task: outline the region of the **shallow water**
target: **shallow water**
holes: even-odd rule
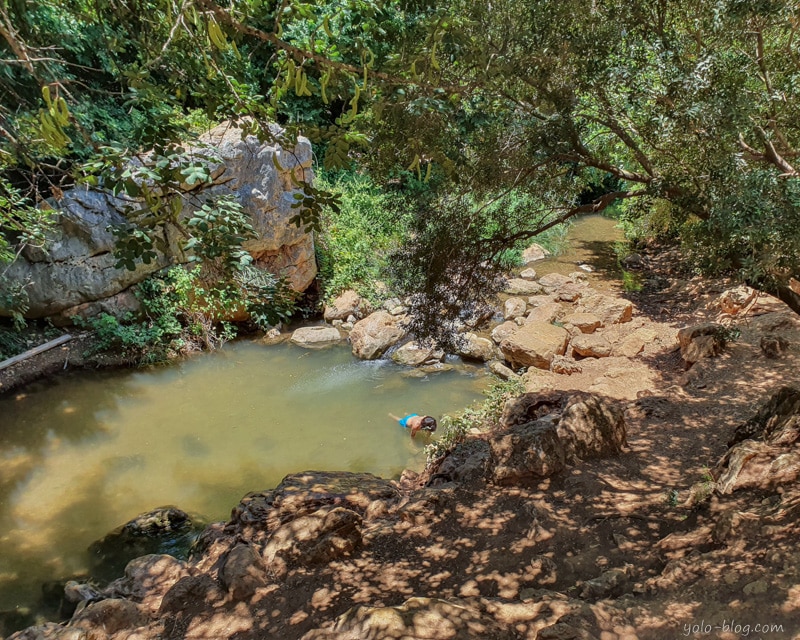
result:
[[[387,414],[456,412],[479,398],[487,379],[482,369],[440,373],[422,379],[404,376],[406,370],[386,361],[365,362],[354,359],[346,347],[310,351],[287,344],[268,346],[239,341],[216,353],[202,355],[171,366],[144,370],[77,374],[27,388],[23,393],[0,400],[0,611],[34,604],[43,582],[86,570],[88,545],[138,514],[159,506],[174,505],[212,520],[224,520],[245,492],[272,488],[287,474],[309,469],[367,471],[387,478],[424,465],[425,435],[414,441]]]
[[[568,245],[560,255],[531,263],[527,266],[533,267],[539,275],[558,273],[565,275],[580,270],[578,264],[590,265],[595,275],[589,277],[590,283],[600,289],[613,289],[620,285],[620,272],[614,247],[615,243],[623,241],[624,235],[615,220],[598,215],[587,215],[575,219],[567,235]]]

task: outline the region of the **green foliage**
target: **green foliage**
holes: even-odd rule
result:
[[[381,189],[368,177],[359,173],[340,172],[336,173],[324,173],[318,177],[317,184],[340,197],[341,205],[337,208],[328,208],[324,214],[322,231],[317,237],[317,248],[324,294],[327,299],[333,297],[346,289],[354,289],[360,294],[376,302],[379,296],[377,290],[379,282],[386,282],[390,257],[408,233],[411,205],[406,197],[396,191]]]
[[[241,270],[252,263],[252,256],[242,248],[242,243],[256,236],[248,215],[243,209],[238,200],[232,196],[223,196],[212,203],[206,203],[196,210],[188,221],[187,226],[194,234],[186,243],[184,248],[193,252],[192,261],[219,261],[225,271],[231,272]]]
[[[297,294],[289,285],[285,278],[279,278],[267,271],[249,266],[245,266],[236,275],[236,281],[243,296],[245,307],[253,324],[265,331],[283,322],[288,322],[296,310]]]
[[[518,379],[514,378],[506,381],[497,381],[491,384],[485,392],[486,398],[481,404],[468,408],[454,416],[443,416],[439,423],[440,427],[440,435],[430,444],[425,447],[425,452],[429,466],[440,459],[465,440],[467,435],[472,428],[489,429],[499,420],[507,400],[521,395],[524,391],[524,384]]]

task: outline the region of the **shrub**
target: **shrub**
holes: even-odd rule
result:
[[[464,441],[471,428],[487,429],[496,424],[502,413],[504,405],[508,399],[521,395],[524,391],[524,385],[517,377],[506,381],[497,381],[491,384],[485,392],[486,399],[476,407],[469,407],[455,416],[446,415],[440,420],[441,435],[424,449],[428,466],[439,460]]]

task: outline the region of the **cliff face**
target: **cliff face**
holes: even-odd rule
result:
[[[288,221],[297,212],[291,208],[297,189],[292,180],[292,171],[307,181],[313,179],[311,144],[306,138],[299,138],[294,150],[283,149],[277,145],[261,144],[255,136],[242,137],[241,130],[230,124],[222,124],[203,136],[195,150],[198,157],[207,162],[214,180],[212,186],[184,195],[183,215],[219,196],[234,195],[250,215],[258,237],[244,246],[255,257],[255,264],[274,273],[285,275],[295,290],[304,291],[316,277],[313,237]],[[29,247],[7,271],[6,282],[23,284],[29,300],[28,318],[36,318],[60,315],[65,318],[79,311],[86,313],[85,305],[95,305],[98,310],[109,310],[115,303],[106,301],[175,260],[175,256],[161,254],[150,264],[139,263],[133,271],[115,267],[114,238],[110,226],[125,224],[124,210],[131,202],[104,192],[82,186],[66,192],[57,204],[56,223],[43,247]],[[177,238],[163,237],[167,246],[177,247]],[[8,315],[10,310],[0,305],[0,315]]]

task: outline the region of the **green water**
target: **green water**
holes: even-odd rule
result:
[[[436,416],[459,410],[479,398],[487,380],[483,369],[471,368],[419,378],[408,377],[408,370],[385,361],[365,362],[354,359],[346,347],[310,351],[287,344],[270,346],[243,341],[169,367],[66,376],[0,400],[0,611],[34,604],[43,581],[65,577],[87,569],[87,545],[138,514],[165,504],[223,521],[245,492],[272,488],[287,474],[304,470],[368,471],[387,478],[424,465],[423,436],[414,441],[387,414],[426,413]]]

